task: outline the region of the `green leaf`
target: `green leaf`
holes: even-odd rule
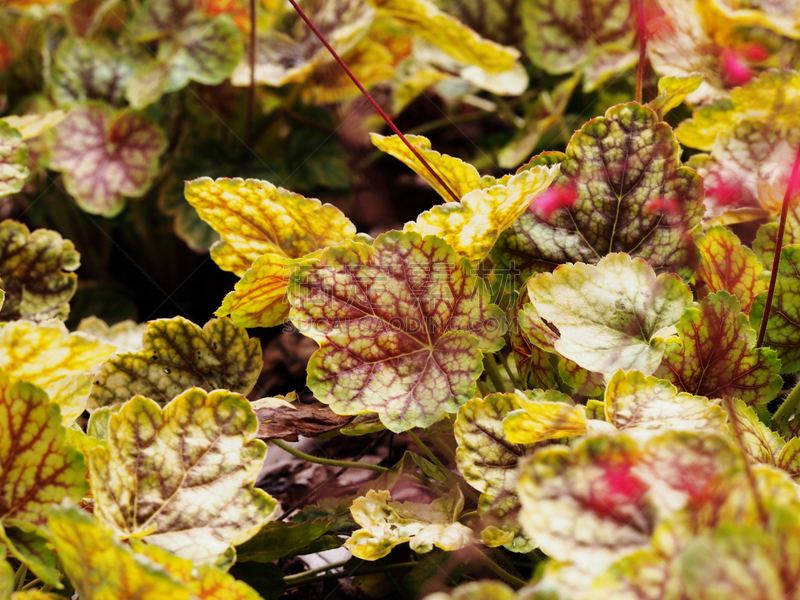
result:
[[[86,212],[112,218],[124,208],[126,197],[140,198],[147,192],[158,170],[160,157],[167,147],[167,140],[162,130],[143,114],[128,110],[116,111],[103,103],[91,102],[77,106],[57,128],[49,166],[54,170],[62,172],[66,189]]]
[[[335,245],[353,238],[356,232],[354,225],[334,206],[278,188],[266,181],[203,177],[186,183],[186,200],[197,209],[199,216],[221,235],[222,241],[212,247],[211,256],[220,268],[243,276],[258,256],[268,253],[296,259],[322,248]]]
[[[611,107],[603,117],[592,119],[573,135],[565,153],[543,153],[522,168],[545,164],[560,163],[562,169],[550,189],[569,197],[572,203],[550,211],[539,209],[535,203],[500,238],[492,254],[492,260],[503,269],[519,268],[523,279],[566,262],[595,263],[610,252],[625,252],[645,260],[657,271],[673,271],[690,277],[696,257],[695,245],[688,234],[698,225],[704,209],[702,180],[693,170],[680,165],[678,144],[669,125],[660,121],[652,109],[633,103]]]
[[[20,132],[4,121],[0,121],[0,198],[20,191],[24,185],[25,179],[29,176],[30,172],[27,166],[28,149],[22,138]]]
[[[442,240],[413,233],[389,232],[378,237],[371,246],[359,243],[325,249],[319,258],[299,263],[289,282],[290,317],[299,330],[322,345],[309,360],[307,384],[318,400],[329,405],[338,414],[356,414],[367,411],[377,412],[387,429],[398,432],[431,425],[445,413],[453,413],[473,396],[477,378],[481,372],[481,350],[494,351],[502,347],[502,311],[491,303],[482,280],[473,274],[468,259],[460,259]]]
[[[771,267],[773,261],[779,226],[778,222],[764,223],[759,229],[755,239],[752,244],[753,251],[762,264]],[[800,197],[794,196],[789,202],[786,222],[782,246],[800,244]]]
[[[475,398],[460,408],[454,427],[455,438],[458,444],[456,459],[459,471],[470,486],[481,492],[478,507],[480,513],[500,522],[504,530],[512,533],[516,539],[509,548],[529,552],[529,543],[522,537],[518,537],[520,530],[516,517],[519,510],[519,501],[516,493],[518,474],[518,465],[521,458],[532,453],[535,447],[531,444],[518,444],[511,442],[503,429],[503,420],[510,412],[519,409],[518,399],[512,394],[491,394],[484,398]]]
[[[794,129],[777,126],[771,121],[744,120],[734,124],[727,130],[719,132],[713,146],[711,155],[694,155],[686,165],[695,169],[704,179],[706,212],[703,219],[720,224],[742,222],[780,213],[794,159],[800,144],[800,132]]]
[[[576,0],[523,0],[521,7],[523,27],[527,34],[525,41],[525,50],[533,63],[550,73],[558,74],[570,72],[586,64],[592,57],[595,49],[608,43],[615,42],[629,45],[633,39],[633,31],[630,14],[630,3],[620,0],[603,0],[586,4]]]
[[[258,426],[256,416],[246,399],[240,395],[220,390],[209,393],[193,387],[162,408],[152,400],[137,395],[109,420],[106,447],[95,448],[88,457],[97,518],[125,537],[144,538],[149,543],[197,562],[213,562],[226,551],[229,545],[245,542],[273,517],[277,504],[268,494],[253,487],[266,452],[265,443],[255,439]]]
[[[665,344],[661,331],[675,325],[692,300],[691,293],[676,275],[668,274],[656,275],[647,263],[624,254],[612,254],[605,257],[595,266],[578,263],[559,266],[552,274],[543,273],[528,281],[528,290],[533,305],[541,317],[557,327],[561,335],[554,345],[557,352],[588,370],[609,375],[619,370],[639,370],[647,375],[654,372],[662,360]]]
[[[659,117],[663,120],[666,114],[683,103],[686,97],[697,90],[703,81],[703,75],[699,73],[693,73],[689,75],[673,77],[669,76],[660,78],[658,84],[658,96],[648,103],[648,106],[654,110]]]
[[[762,265],[751,250],[742,244],[738,237],[731,231],[722,227],[717,226],[709,229],[697,241],[702,260],[696,274],[697,278],[703,281],[711,292],[727,291],[737,297],[741,306],[742,312],[749,313],[754,298],[768,287],[768,278]]]
[[[410,502],[391,502],[391,492],[370,490],[367,494],[354,500],[350,508],[353,519],[363,528],[353,533],[344,546],[358,559],[373,561],[385,557],[395,546],[409,541],[412,551],[419,553],[429,553],[435,546],[446,551],[458,550],[472,543],[472,531],[457,521],[463,507],[464,499],[459,487],[454,487],[448,496],[436,499],[429,504]]]
[[[702,298],[699,307],[688,309],[677,324],[679,340],[667,342],[664,360],[656,372],[657,376],[670,381],[683,391],[710,398],[734,397],[741,399],[748,405],[763,404],[773,400],[782,387],[781,366],[774,350],[767,348],[756,348],[756,332],[751,328],[746,315],[741,312],[738,300],[727,292],[721,291]]]
[[[46,584],[59,589],[63,587],[60,581],[60,575],[56,567],[56,560],[45,536],[44,529],[26,522],[13,519],[4,519],[0,527],[0,542],[7,546],[9,554],[24,565]]]
[[[229,319],[212,319],[202,328],[181,317],[149,321],[143,341],[144,349],[115,356],[104,363],[96,377],[89,401],[89,410],[127,401],[137,394],[151,397],[162,406],[188,388],[197,387],[209,391],[222,388],[245,395],[252,389],[261,371],[263,361],[259,339],[249,337],[245,329],[236,326]]]
[[[127,82],[134,70],[134,61],[124,53],[117,51],[108,45],[76,37],[71,37],[63,40],[56,49],[53,55],[53,96],[59,106],[68,106],[88,100],[100,100],[112,105],[120,105],[124,100],[124,92]]]
[[[0,476],[0,523],[11,520],[40,525],[46,524],[48,510],[65,498],[75,502],[81,499],[86,491],[85,468],[82,454],[75,449],[65,445],[65,430],[61,423],[61,416],[57,407],[49,402],[47,394],[37,387],[8,376],[5,372],[0,371],[0,429],[5,433],[0,440],[0,462],[3,466]]]
[[[5,296],[0,315],[1,320],[28,319],[34,321],[41,321],[51,318],[66,319],[69,312],[69,301],[74,294],[77,286],[77,277],[73,272],[80,266],[80,256],[71,242],[62,238],[57,232],[44,229],[35,230],[32,234],[24,224],[7,220],[0,223],[0,279]]]
[[[800,301],[798,295],[800,291],[800,246],[786,246],[782,250],[771,310],[768,318],[766,335],[764,341],[765,345],[774,348],[781,363],[780,374],[791,373],[800,370]],[[765,310],[767,292],[763,292],[754,300],[750,314],[750,321],[753,329],[759,329]]]
[[[791,124],[800,110],[800,98],[797,93],[800,88],[800,74],[791,70],[768,70],[745,85],[732,90],[729,98],[722,98],[710,104],[695,110],[691,119],[683,121],[676,130],[677,137],[682,144],[705,151],[711,151],[719,133],[727,131],[735,124],[745,120],[770,122],[776,128],[783,124]]]
[[[272,522],[263,527],[256,535],[236,548],[237,562],[244,562],[251,561],[261,563],[270,563],[279,559],[293,556],[299,553],[310,544],[327,533],[333,524],[333,520],[311,520],[299,523]]]
[[[526,294],[521,294],[515,308],[516,318],[509,329],[511,352],[517,366],[517,370],[525,388],[531,387],[545,389],[551,389],[556,387],[556,378],[557,370],[551,361],[551,352],[555,351],[552,344],[558,337],[553,331],[547,328],[535,312],[534,308],[528,303]],[[546,349],[536,342],[537,336],[540,332],[545,338]],[[539,323],[543,326],[543,330],[536,327]]]
[[[243,53],[243,46],[240,32],[229,16],[222,14],[210,19],[205,18],[198,13],[190,13],[179,23],[175,23],[176,30],[167,38],[160,41],[156,57],[135,70],[127,83],[125,95],[133,108],[141,109],[155,102],[164,94],[182,89],[191,81],[207,85],[219,85],[229,77],[237,65]],[[148,4],[171,4],[171,0],[149,0]],[[140,11],[147,11],[149,6],[143,6]]]

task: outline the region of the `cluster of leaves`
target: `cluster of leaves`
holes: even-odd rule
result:
[[[0,119],[0,196],[33,210],[32,194],[47,194],[51,171],[82,211],[109,219],[125,214],[127,200],[154,194],[181,237],[239,280],[204,327],[182,317],[111,324],[93,316],[67,327],[82,256],[61,233],[6,219],[0,227],[0,596],[14,600],[180,598],[205,600],[277,598],[286,590],[359,574],[367,596],[510,599],[780,598],[797,596],[800,585],[800,385],[783,398],[800,368],[800,194],[792,198],[792,167],[800,150],[799,3],[789,0],[764,9],[727,0],[689,0],[637,3],[620,0],[476,0],[460,7],[428,0],[310,0],[301,3],[311,20],[391,114],[399,114],[429,89],[453,105],[503,113],[514,129],[492,152],[499,165],[515,173],[486,175],[462,159],[436,151],[428,137],[371,135],[372,145],[407,165],[444,200],[401,227],[369,236],[338,208],[298,192],[334,187],[341,156],[322,154],[320,171],[275,161],[297,192],[262,178],[215,177],[234,165],[186,153],[209,139],[199,108],[206,94],[256,100],[253,142],[282,147],[279,123],[309,119],[296,110],[357,104],[357,93],[289,3],[261,0],[252,12],[242,0],[40,3],[12,0],[0,15],[0,80],[16,114]],[[257,485],[269,442],[310,461],[318,460],[275,440],[383,433],[403,435],[420,448],[385,466],[328,460],[322,464],[382,472],[340,503],[285,508]],[[264,364],[259,329],[290,325],[317,345],[305,369],[314,404],[301,404],[296,393],[262,398],[256,385]],[[346,564],[302,573],[283,573],[287,559],[334,548],[353,556]],[[647,58],[655,97],[648,103],[614,101],[616,90],[632,95],[632,66]],[[581,124],[567,109],[593,94],[602,114]],[[23,71],[31,56],[47,57],[46,68]],[[409,485],[425,493],[402,500]],[[764,270],[778,253],[777,272]],[[580,125],[567,141],[560,132]],[[775,221],[786,208],[785,230]]]

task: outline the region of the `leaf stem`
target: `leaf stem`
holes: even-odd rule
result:
[[[27,575],[28,569],[25,564],[21,564],[14,576],[13,585],[13,589],[20,592],[24,584],[25,579]]]
[[[776,283],[780,261],[780,257],[783,246],[783,241],[790,202],[800,184],[800,147],[798,147],[790,178],[787,187],[783,200],[781,211],[778,233],[777,234],[769,286],[756,347],[762,347],[766,333],[768,320],[770,315]]]
[[[482,551],[475,547],[475,553],[486,565],[489,569],[504,581],[513,587],[518,589],[527,585],[529,583],[506,571]]]
[[[410,569],[416,567],[419,563],[415,561],[410,562],[382,565],[374,565],[364,567],[365,562],[361,562],[357,564],[349,571],[344,571],[336,573],[329,573],[318,576],[304,577],[307,573],[291,576],[283,577],[287,588],[292,588],[328,580],[341,579],[357,575],[361,575],[399,570]]]
[[[41,583],[41,579],[37,578],[22,587],[20,591],[24,591],[32,588]]]
[[[635,8],[638,4],[638,9],[634,9],[637,13],[639,56],[637,74],[636,101],[641,104],[643,100],[643,87],[644,69],[646,60],[647,34],[645,16],[645,0],[631,0]]]
[[[487,387],[484,381],[479,380],[475,383],[477,383],[477,388],[483,398],[484,397],[489,396],[490,392]]]
[[[460,198],[453,191],[433,168],[407,139],[385,112],[381,108],[346,65],[346,64],[300,7],[295,0],[288,0],[300,16],[326,48],[356,86],[362,94],[370,103],[392,130],[399,137],[412,153],[431,174],[441,186],[445,189],[455,202],[459,202]]]
[[[274,439],[271,443],[299,459],[312,463],[343,468],[355,468],[371,470],[381,473],[388,471],[386,467],[367,463],[346,461],[322,458],[307,454],[299,450],[280,440]]]
[[[776,411],[772,417],[772,422],[776,424],[786,422],[797,413],[798,407],[800,407],[800,382],[789,393],[782,404]]]
[[[433,452],[429,449],[413,431],[409,430],[407,433],[414,443],[424,452],[427,457],[431,462],[445,473],[449,473],[449,471]]]
[[[509,377],[515,387],[520,390],[526,389],[524,384],[518,376],[511,368],[508,359],[502,352],[498,352],[501,362]]]
[[[250,54],[249,58],[250,74],[250,83],[247,100],[244,138],[249,140],[252,133],[255,112],[256,94],[256,79],[255,75],[256,65],[257,35],[256,0],[250,0],[249,13],[250,11]]]
[[[495,388],[496,392],[502,393],[507,391],[499,371],[498,366],[495,361],[492,354],[485,354],[483,358],[483,363],[486,371]]]
[[[333,563],[313,569],[307,570],[297,574],[284,576],[284,580],[287,584],[292,581],[300,580],[324,572],[345,566],[352,559],[348,559],[343,561]]]

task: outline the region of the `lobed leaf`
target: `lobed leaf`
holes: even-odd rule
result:
[[[202,328],[181,317],[149,321],[143,340],[144,350],[117,355],[106,361],[95,379],[89,402],[89,410],[126,401],[137,395],[146,395],[162,406],[188,388],[199,387],[209,392],[216,389],[225,389],[246,395],[253,387],[261,371],[263,361],[259,339],[249,337],[245,329],[237,326],[227,319],[212,319]]]
[[[776,357],[775,351],[768,348],[756,348],[756,332],[751,328],[746,315],[741,313],[738,300],[727,292],[721,291],[702,298],[699,308],[688,308],[677,324],[678,341],[668,341],[663,362],[656,372],[657,376],[670,381],[683,391],[710,398],[734,397],[743,400],[747,405],[764,404],[774,399],[782,386],[781,363]]]
[[[711,292],[727,291],[738,299],[743,313],[749,313],[754,298],[768,288],[768,279],[762,265],[751,250],[742,244],[738,237],[729,230],[718,225],[707,230],[697,241],[702,260],[696,274],[697,278],[703,281]]]
[[[785,124],[791,124],[800,109],[800,99],[797,94],[800,89],[800,74],[790,70],[768,70],[746,84],[731,91],[729,98],[722,98],[710,104],[695,110],[691,119],[683,121],[676,130],[677,139],[684,145],[706,151],[711,151],[719,133],[729,130],[732,126],[745,120],[769,123],[776,127]]]
[[[63,40],[56,49],[53,56],[53,95],[59,106],[68,106],[88,100],[102,101],[112,105],[120,105],[124,100],[125,87],[134,70],[134,61],[125,54],[107,45],[76,37],[70,37]]]
[[[319,200],[307,198],[274,186],[267,181],[234,179],[212,179],[204,177],[186,183],[186,200],[197,209],[201,218],[208,223],[223,237],[212,249],[211,256],[220,268],[242,275],[249,269],[256,258],[267,253],[297,259],[324,247],[335,245],[355,237],[355,227],[338,209],[328,204],[322,205]]]
[[[678,144],[672,131],[650,108],[634,103],[613,106],[601,117],[593,119],[572,136],[565,154],[552,152],[539,155],[521,169],[547,164],[561,164],[561,169],[551,188],[569,197],[570,202],[551,210],[533,205],[531,211],[524,214],[501,236],[492,253],[492,261],[504,269],[518,268],[524,278],[568,262],[595,263],[611,252],[625,252],[645,260],[657,271],[673,271],[689,277],[696,257],[695,245],[688,234],[699,224],[703,211],[702,179],[692,170],[680,165]]]
[[[124,208],[126,197],[139,198],[147,192],[158,170],[160,156],[166,150],[167,141],[163,131],[143,114],[128,110],[116,111],[100,102],[89,102],[74,108],[66,119],[55,130],[55,138],[49,165],[53,170],[63,172],[64,183],[68,192],[86,212],[112,218]]]
[[[194,387],[177,397],[162,409],[152,400],[137,395],[109,419],[106,447],[95,448],[88,457],[97,518],[125,537],[144,538],[149,543],[196,562],[212,562],[222,555],[230,545],[245,542],[273,517],[277,504],[267,493],[252,488],[267,452],[264,443],[255,439],[258,427],[257,419],[247,400],[241,395],[221,390],[209,393]]]
[[[289,281],[290,318],[300,331],[322,345],[309,360],[307,384],[318,400],[327,404],[338,414],[356,414],[368,411],[377,412],[384,425],[394,432],[431,425],[446,412],[453,413],[474,395],[475,381],[481,371],[481,350],[494,351],[502,347],[502,313],[490,300],[482,280],[472,273],[468,260],[458,258],[453,250],[438,238],[411,233],[391,232],[379,236],[371,246],[359,243],[325,249],[319,258],[300,262]]]
[[[373,561],[385,557],[395,546],[409,541],[411,550],[418,553],[429,553],[435,546],[446,551],[453,551],[463,548],[472,542],[472,531],[457,521],[463,507],[464,499],[459,487],[454,487],[448,496],[439,498],[428,504],[409,502],[391,502],[391,492],[371,490],[365,495],[355,499],[350,508],[353,519],[362,527],[345,542],[345,546],[356,558]]]
[[[73,272],[80,266],[80,256],[71,241],[63,239],[56,231],[39,229],[32,232],[23,224],[8,219],[0,223],[0,285],[5,293],[4,300],[0,309],[0,320],[28,319],[34,321],[41,321],[51,318],[65,319],[69,312],[69,301],[74,294],[77,286],[77,277]]]
[[[0,197],[5,196],[19,192],[22,188],[26,179],[30,173],[27,164],[28,148],[22,140],[22,134],[16,129],[4,121],[0,121]]]
[[[553,345],[558,353],[590,371],[611,375],[619,370],[639,370],[647,375],[655,372],[663,356],[665,342],[660,336],[663,330],[674,325],[692,301],[690,292],[677,275],[667,274],[657,276],[647,263],[624,254],[610,254],[600,260],[597,266],[578,263],[559,266],[552,274],[543,273],[529,280],[528,289],[532,304],[541,317],[557,327],[561,337]]]
[[[773,303],[768,317],[766,334],[764,344],[774,349],[781,364],[780,374],[792,373],[800,369],[800,302],[797,297],[800,292],[800,246],[793,245],[782,248],[779,268],[774,291]],[[750,314],[750,323],[754,329],[760,328],[765,309],[767,292],[762,292],[753,302]]]

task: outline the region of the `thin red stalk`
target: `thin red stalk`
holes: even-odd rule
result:
[[[637,77],[636,98],[636,102],[641,104],[643,100],[643,81],[646,58],[647,38],[647,33],[645,17],[645,9],[644,0],[631,0],[635,11],[637,15],[638,32],[639,54]]]
[[[252,131],[255,111],[256,93],[255,71],[256,67],[257,31],[256,6],[256,0],[250,0],[250,23],[251,27],[250,36],[250,85],[246,109],[246,128],[244,137],[247,139],[252,135]]]
[[[371,104],[393,131],[404,143],[414,155],[418,159],[437,181],[449,194],[455,202],[459,202],[460,199],[433,168],[407,139],[403,134],[362,85],[337,53],[328,42],[323,35],[298,5],[296,0],[288,0],[297,12],[330,53],[363,95]]]
[[[769,286],[756,347],[761,347],[765,337],[775,289],[781,254],[789,205],[792,198],[796,193],[800,187],[800,146],[796,155],[791,174],[783,201],[773,260]]]

